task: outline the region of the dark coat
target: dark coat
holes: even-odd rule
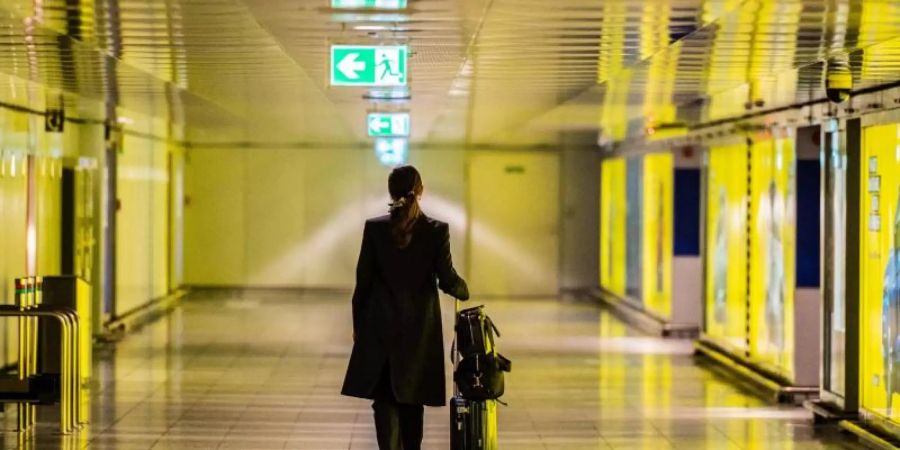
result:
[[[448,224],[421,215],[414,226],[412,240],[406,248],[397,248],[393,243],[388,216],[368,220],[364,228],[362,247],[357,267],[356,284],[352,300],[355,341],[342,391],[343,395],[372,399],[375,388],[385,364],[389,364],[391,381],[396,401],[405,404],[443,406],[446,402],[444,351],[438,288],[457,299],[467,300],[469,296],[467,285],[454,269],[450,252]]]

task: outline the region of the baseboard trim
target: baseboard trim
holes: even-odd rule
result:
[[[859,419],[859,414],[855,412],[844,411],[840,409],[838,405],[834,404],[823,399],[816,400],[807,400],[802,404],[806,409],[813,413],[815,424],[834,424],[846,420],[855,421]]]
[[[739,356],[733,354],[727,350],[703,337],[695,342],[695,356],[706,359],[756,387],[763,389],[761,395],[779,403],[800,405],[805,401],[818,398],[819,392],[818,386],[801,386],[793,385],[782,377],[776,376]]]
[[[180,301],[184,297],[190,292],[190,288],[179,288],[167,295],[150,301],[142,305],[112,319],[103,324],[103,329],[99,335],[99,339],[105,341],[118,341],[129,332],[153,321],[166,314],[174,308]]]
[[[838,425],[842,431],[850,433],[854,435],[866,444],[874,448],[886,450],[895,450],[900,448],[900,441],[895,437],[888,436],[876,429],[855,421],[847,420],[841,420]]]
[[[591,289],[591,296],[605,305],[618,317],[624,321],[651,334],[669,338],[678,338],[693,339],[699,336],[700,330],[698,325],[674,323],[644,308],[640,303],[633,299],[614,294],[602,288]]]

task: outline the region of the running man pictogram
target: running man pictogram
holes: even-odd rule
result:
[[[391,58],[386,54],[381,54],[381,60],[378,64],[378,67],[382,67],[384,68],[380,75],[379,80],[385,80],[386,76],[396,77],[400,77],[401,74],[394,72],[391,62]]]

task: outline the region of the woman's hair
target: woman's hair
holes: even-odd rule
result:
[[[390,205],[390,212],[391,232],[395,245],[400,248],[406,247],[411,241],[413,227],[420,213],[418,197],[423,191],[423,184],[419,173],[412,165],[405,165],[394,168],[388,177],[388,188],[392,201]]]

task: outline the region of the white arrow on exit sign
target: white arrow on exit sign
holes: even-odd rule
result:
[[[338,70],[349,80],[355,80],[359,79],[359,72],[366,70],[366,63],[362,61],[358,61],[359,53],[348,53],[337,65]]]

